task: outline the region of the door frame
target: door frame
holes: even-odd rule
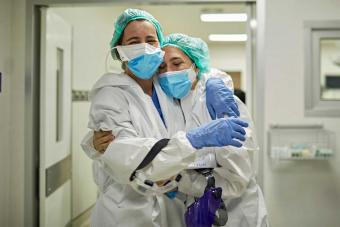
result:
[[[24,143],[25,151],[25,180],[24,184],[25,188],[24,201],[24,222],[26,226],[39,226],[39,141],[40,131],[39,133],[40,105],[39,101],[40,93],[40,24],[41,20],[40,9],[42,7],[77,5],[92,5],[103,4],[140,3],[140,0],[27,0],[25,14],[25,34],[26,38],[25,43],[25,98],[24,102],[25,114],[25,139]],[[265,0],[213,0],[215,1],[201,0],[144,0],[142,4],[192,4],[207,3],[211,4],[218,3],[256,3],[257,19],[258,29],[256,41],[257,45],[255,54],[257,59],[255,64],[256,68],[252,80],[254,84],[251,91],[257,95],[252,99],[254,119],[257,126],[257,133],[260,147],[264,148],[264,72],[264,68],[260,66],[264,64],[264,49],[263,51],[264,42],[263,38],[264,32],[265,4]],[[261,171],[263,160],[263,149],[259,154],[259,166]],[[259,182],[262,187],[263,173],[259,170]]]

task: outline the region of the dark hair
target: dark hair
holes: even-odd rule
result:
[[[238,97],[245,105],[246,103],[246,94],[243,90],[236,88],[234,90],[234,95]]]

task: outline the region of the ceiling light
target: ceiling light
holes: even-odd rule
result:
[[[247,35],[245,34],[210,34],[208,38],[209,38],[210,41],[224,41],[235,42],[246,41],[247,39]]]
[[[243,22],[247,21],[247,14],[243,13],[237,13],[233,14],[227,13],[204,13],[200,15],[200,17],[201,21],[206,22]]]

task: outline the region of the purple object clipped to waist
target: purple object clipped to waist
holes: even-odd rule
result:
[[[202,197],[201,197],[195,202],[189,206],[185,214],[185,219],[187,227],[211,227],[214,222],[215,218],[215,214],[221,204],[221,197],[222,189],[220,188],[210,188],[209,190],[204,193]]]
[[[207,177],[207,185],[204,194],[188,207],[185,216],[186,227],[211,227],[213,224],[217,226],[224,226],[228,220],[228,216],[225,204],[221,198],[222,196],[222,189],[219,187],[215,188],[215,179],[212,174],[211,169],[207,169],[200,172]],[[218,215],[217,217],[216,212]]]

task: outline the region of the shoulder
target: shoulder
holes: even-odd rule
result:
[[[124,73],[107,73],[102,76],[95,84],[90,92],[89,96],[90,100],[93,100],[95,96],[102,95],[110,95],[122,93],[127,87],[136,86],[136,82],[134,80]]]
[[[230,75],[229,75],[225,72],[215,68],[211,68],[209,72],[203,74],[201,80],[202,85],[205,86],[206,82],[211,78],[217,78],[221,79],[228,88],[233,89],[234,87],[232,79]]]

